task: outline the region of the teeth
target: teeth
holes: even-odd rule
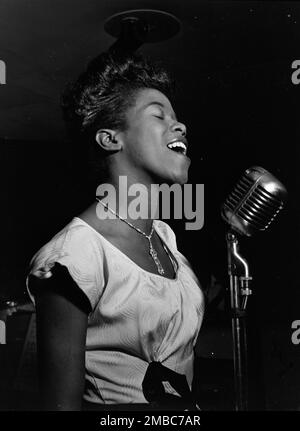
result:
[[[177,148],[179,148],[183,150],[184,151],[182,151],[185,156],[187,148],[186,146],[183,142],[179,141],[177,141],[172,143],[171,143],[166,146],[170,149]]]

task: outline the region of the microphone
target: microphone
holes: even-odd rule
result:
[[[262,167],[254,166],[246,170],[243,176],[237,184],[222,206],[221,211],[222,218],[230,225],[232,229],[242,235],[251,236],[257,232],[266,230],[283,207],[287,198],[287,190],[283,184],[270,173]]]

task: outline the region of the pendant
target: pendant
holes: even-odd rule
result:
[[[151,241],[150,244],[149,252],[156,265],[158,271],[160,275],[163,275],[165,272],[158,258],[156,250],[153,247]]]

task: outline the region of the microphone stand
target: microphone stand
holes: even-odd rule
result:
[[[239,254],[239,247],[237,235],[231,230],[226,234],[228,262],[228,272],[230,279],[231,318],[232,324],[233,355],[234,367],[235,401],[235,410],[240,411],[244,411],[248,410],[248,380],[247,347],[246,308],[248,296],[253,292],[249,287],[249,283],[252,278],[249,274],[249,269],[248,264],[244,258]]]

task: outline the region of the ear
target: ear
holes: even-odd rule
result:
[[[117,131],[108,129],[102,129],[98,130],[95,137],[96,141],[100,146],[103,150],[110,152],[114,152],[122,150],[122,142]]]

